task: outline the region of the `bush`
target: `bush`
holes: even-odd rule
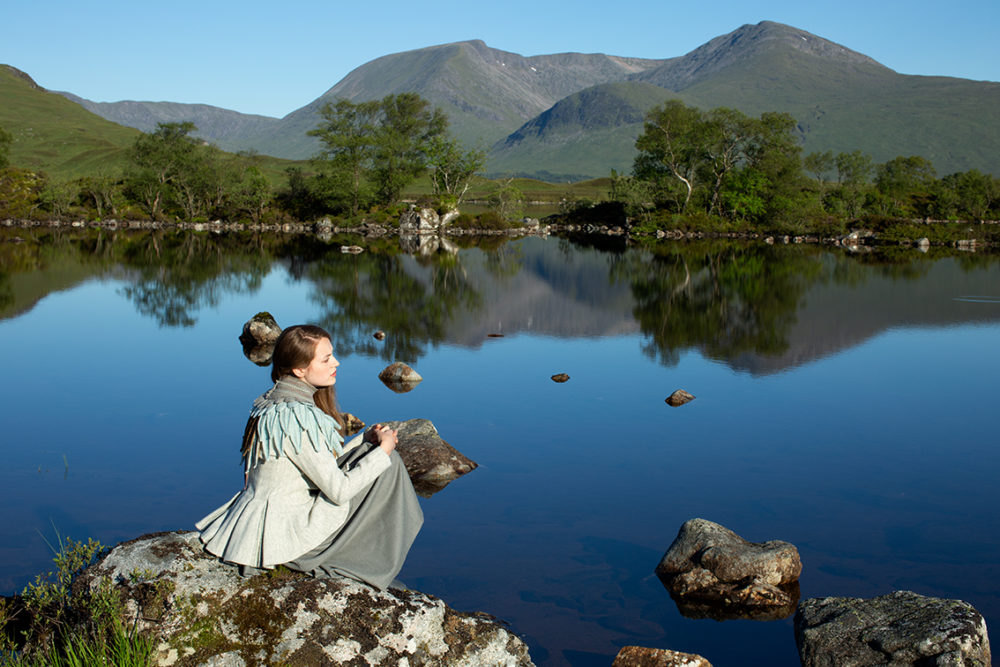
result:
[[[490,230],[499,230],[506,229],[510,227],[509,223],[498,213],[494,211],[486,211],[478,216],[476,224],[476,228]]]

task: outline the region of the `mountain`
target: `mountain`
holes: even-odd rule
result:
[[[267,136],[281,124],[278,119],[265,116],[245,114],[209,105],[160,102],[126,101],[107,103],[92,102],[68,92],[54,91],[79,104],[92,113],[118,124],[148,132],[154,131],[159,123],[183,122],[189,121],[194,123],[198,129],[193,135],[203,138],[230,152],[254,149],[258,142],[256,137]]]
[[[138,131],[109,121],[93,114],[62,96],[47,91],[36,84],[28,74],[8,65],[0,65],[0,126],[13,135],[10,156],[12,164],[31,169],[40,169],[60,177],[70,178],[94,173],[124,160],[125,151],[139,135]]]
[[[940,175],[973,168],[1000,175],[1000,83],[899,74],[866,56],[794,27],[766,21],[719,36],[685,55],[657,60],[575,53],[527,57],[491,48],[478,40],[451,43],[384,56],[360,66],[312,102],[280,119],[246,115],[207,106],[149,102],[81,103],[98,114],[132,126],[148,128],[162,121],[192,120],[199,128],[199,135],[229,150],[253,149],[264,154],[290,158],[309,158],[320,146],[305,133],[319,124],[319,108],[339,97],[361,102],[400,92],[416,92],[449,114],[452,132],[467,146],[491,148],[486,170],[493,173],[562,174],[575,178],[607,175],[612,168],[629,171],[644,111],[670,97],[707,109],[725,105],[755,116],[764,111],[785,111],[796,117],[805,152],[863,150],[879,162],[901,155],[920,155],[932,160]]]
[[[860,149],[881,163],[899,155],[920,155],[932,161],[940,175],[974,168],[1000,175],[1000,83],[971,81],[957,78],[902,75],[861,54],[801,30],[769,21],[745,26],[713,40],[682,57],[672,59],[631,76],[630,81],[661,86],[689,104],[705,109],[724,106],[755,116],[765,111],[786,111],[796,118],[804,152],[831,150],[836,152]],[[607,117],[607,100],[595,100],[594,110],[586,102],[576,114],[545,123],[544,131],[529,134],[511,145],[512,137],[494,146],[492,156],[502,156],[504,166],[540,163],[534,168],[554,171],[553,164],[564,163],[580,170],[579,156],[585,152],[590,139],[583,130],[590,114]],[[605,130],[601,153],[591,150],[589,176],[605,175],[613,168],[627,171],[642,124],[623,115],[621,125]],[[575,145],[565,137],[579,137]]]
[[[635,151],[633,145],[647,110],[677,95],[662,87],[643,82],[620,82],[593,86],[565,98],[494,145],[490,151],[489,168],[491,172],[533,175],[543,172],[558,176],[560,180],[581,180],[597,175],[606,175],[613,169],[622,172],[629,172]]]

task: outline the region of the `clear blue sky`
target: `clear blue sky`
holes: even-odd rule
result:
[[[282,2],[214,0],[158,2],[103,0],[7,0],[0,14],[0,62],[23,69],[45,88],[68,91],[95,101],[141,100],[204,103],[240,111],[280,117],[312,101],[353,69],[379,56],[444,43],[481,38],[491,47],[529,56],[573,51],[650,58],[676,57],[744,24],[770,20],[800,28],[864,54],[901,73],[951,76],[1000,82],[1000,0],[842,0],[838,2],[711,0],[700,2],[665,0],[480,2],[464,0],[418,2],[394,0],[286,0]]]

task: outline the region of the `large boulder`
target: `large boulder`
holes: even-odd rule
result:
[[[405,421],[381,422],[398,431],[398,442],[397,449],[406,467],[416,492],[423,497],[428,497],[439,491],[452,481],[478,467],[478,464],[465,456],[441,438],[433,423],[425,419],[413,419]]]
[[[927,597],[908,591],[898,591],[871,599],[830,597],[808,599],[802,602],[794,617],[795,635],[801,661],[804,667],[833,667],[843,665],[858,667],[881,665],[903,666],[907,665],[976,666],[985,667],[991,664],[991,655],[985,620],[971,605],[962,601]]]
[[[533,665],[525,644],[499,621],[485,614],[457,612],[436,598],[414,591],[380,590],[345,579],[316,579],[282,569],[242,579],[235,568],[204,552],[195,532],[150,534],[119,545],[80,576],[75,585],[93,588],[111,581],[124,595],[127,625],[156,636],[155,664],[181,667],[200,665],[295,665],[317,667],[332,665]]]
[[[732,618],[747,618],[769,620],[791,616],[799,598],[798,580],[802,567],[797,549],[789,543],[777,540],[754,544],[719,524],[697,517],[684,523],[656,569],[656,573],[677,603],[681,613],[693,617],[709,617],[721,620]]]

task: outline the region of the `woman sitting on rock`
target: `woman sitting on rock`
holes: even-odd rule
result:
[[[404,464],[395,450],[398,432],[378,424],[345,444],[340,434],[344,422],[337,408],[333,387],[339,362],[335,359],[329,333],[314,325],[296,325],[283,330],[275,345],[271,375],[274,386],[254,401],[243,439],[244,488],[227,503],[196,523],[206,550],[226,562],[238,564],[243,575],[280,565],[319,577],[347,576],[383,589],[394,584],[408,551],[424,519]]]

